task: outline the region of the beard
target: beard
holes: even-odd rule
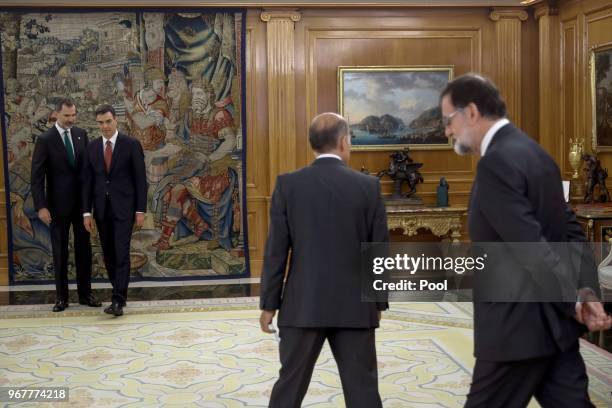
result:
[[[456,154],[463,156],[468,155],[472,153],[472,149],[468,146],[454,139],[453,148]]]

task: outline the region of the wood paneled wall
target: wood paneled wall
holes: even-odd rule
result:
[[[589,69],[589,55],[592,47],[612,43],[612,2],[608,0],[585,0],[583,1],[563,1],[559,3],[558,10],[554,10],[553,24],[543,27],[540,23],[540,31],[549,32],[553,38],[559,38],[551,44],[559,49],[558,55],[552,55],[550,60],[541,60],[542,64],[549,65],[548,70],[558,76],[558,84],[541,102],[543,115],[541,123],[544,130],[556,135],[556,139],[551,140],[557,144],[555,159],[559,163],[564,176],[568,180],[572,172],[568,158],[570,138],[585,138],[585,152],[592,152],[592,124],[591,79]],[[602,162],[603,167],[612,168],[612,152],[602,152],[598,154]],[[558,105],[558,107],[549,112],[545,107]]]
[[[496,73],[492,62],[493,56],[484,52],[484,49],[494,49],[494,24],[489,18],[487,10],[451,10],[447,11],[411,10],[387,12],[345,12],[340,15],[322,11],[304,11],[301,21],[296,24],[296,70],[303,97],[297,112],[297,162],[299,166],[307,165],[313,158],[307,141],[307,130],[310,120],[318,113],[338,110],[337,85],[337,66],[403,65],[454,65],[455,75],[471,71],[480,71],[492,76]],[[417,189],[425,201],[431,203],[435,201],[435,190],[441,176],[446,176],[450,186],[450,201],[454,204],[465,204],[469,193],[475,163],[471,157],[459,157],[451,150],[414,151],[410,154],[413,159],[425,163],[421,171],[426,182]],[[360,152],[352,152],[351,166],[358,169],[363,165],[373,173],[388,167],[390,152]],[[391,193],[392,181],[383,178],[383,193]]]
[[[266,25],[260,18],[260,12],[249,12],[247,16],[246,37],[246,82],[247,140],[246,144],[247,152],[247,210],[248,236],[252,276],[260,276],[268,222],[268,203],[270,195],[270,144],[268,138],[268,91],[266,32]]]
[[[248,129],[248,145],[262,145],[268,156],[248,156],[248,168],[263,166],[252,182],[263,189],[249,188],[249,232],[253,276],[259,276],[267,228],[267,205],[279,169],[291,162],[296,169],[309,164],[314,158],[308,145],[307,130],[310,121],[316,114],[327,111],[338,111],[337,82],[337,66],[409,65],[453,65],[455,76],[472,71],[482,72],[498,83],[509,102],[511,116],[516,117],[527,132],[537,139],[539,123],[538,100],[538,24],[532,12],[519,9],[460,8],[420,8],[376,10],[375,9],[307,9],[278,12],[285,26],[293,24],[293,47],[283,39],[276,40],[269,35],[284,35],[275,28],[261,28],[261,24],[269,25],[273,18],[259,10],[249,10],[247,37],[264,32],[269,36],[265,41],[258,41],[251,53],[268,56],[267,65],[262,61],[255,67],[251,65],[255,57],[247,55],[249,67],[248,81],[261,74],[257,87],[249,86],[256,94],[258,120],[262,126],[254,130]],[[476,163],[475,158],[458,156],[451,150],[414,150],[412,154],[413,159],[424,163],[422,171],[425,181],[418,191],[427,203],[435,203],[435,189],[443,175],[450,183],[450,202],[455,205],[467,205]],[[351,166],[357,170],[363,165],[373,173],[387,167],[390,152],[352,152]],[[283,94],[271,72],[271,65],[282,63],[284,68],[291,66],[295,87]],[[270,109],[285,109],[286,97],[294,92],[294,105],[295,117],[285,117],[269,112]],[[279,61],[279,56],[264,48],[278,43],[293,55]],[[383,180],[383,194],[391,194],[391,181]],[[500,68],[498,61],[506,61],[510,56],[515,65]],[[266,120],[280,122],[266,130],[263,124]],[[277,129],[292,129],[280,138]],[[261,89],[264,79],[268,78],[267,89]],[[262,196],[264,184],[268,189],[268,196]],[[282,70],[281,74],[284,80],[289,73]],[[268,95],[267,112],[263,102]],[[287,151],[286,146],[291,146],[295,151]],[[285,146],[274,146],[284,142]]]

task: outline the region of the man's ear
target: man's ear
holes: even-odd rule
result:
[[[466,117],[470,123],[473,123],[477,121],[481,116],[481,115],[477,106],[472,102],[470,102],[466,107],[464,110]]]
[[[341,136],[339,140],[338,147],[339,151],[343,152],[349,148],[348,143],[346,139],[346,136]]]
[[[346,134],[344,138],[347,151],[351,151],[351,149],[352,143],[350,134]]]

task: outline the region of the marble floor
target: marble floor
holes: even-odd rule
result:
[[[48,305],[0,305],[0,382],[0,386],[69,386],[70,402],[53,404],[58,407],[143,407],[161,406],[184,407],[265,407],[278,372],[278,344],[273,336],[261,333],[258,326],[258,298],[251,296],[228,298],[182,299],[129,302],[124,316],[116,318],[105,315],[98,309],[75,305],[62,313],[51,313]],[[461,407],[468,389],[473,365],[472,348],[472,309],[469,303],[394,303],[384,317],[376,336],[379,365],[379,384],[385,407]],[[336,365],[326,344],[319,358],[303,407],[344,407],[343,397]],[[612,385],[612,355],[582,340],[581,349],[589,371],[591,396],[597,407],[608,407]],[[25,403],[18,406],[38,406],[37,403]]]

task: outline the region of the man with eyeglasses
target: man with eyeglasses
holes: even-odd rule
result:
[[[506,106],[494,84],[480,75],[466,74],[449,83],[441,95],[441,107],[446,136],[453,139],[455,152],[460,155],[473,154],[480,157],[471,193],[468,221],[469,234],[473,242],[533,243],[537,251],[545,251],[547,246],[534,243],[586,241],[585,237],[575,217],[564,201],[560,173],[557,164],[535,141],[510,123],[506,116]],[[533,395],[543,407],[593,407],[587,392],[588,382],[585,366],[579,351],[579,336],[584,332],[610,328],[612,320],[605,312],[594,291],[582,286],[582,280],[579,284],[578,298],[586,302],[538,302],[474,303],[474,337],[476,362],[466,407],[526,407]],[[548,277],[549,268],[541,267],[536,271]],[[543,259],[554,254],[537,253]]]

